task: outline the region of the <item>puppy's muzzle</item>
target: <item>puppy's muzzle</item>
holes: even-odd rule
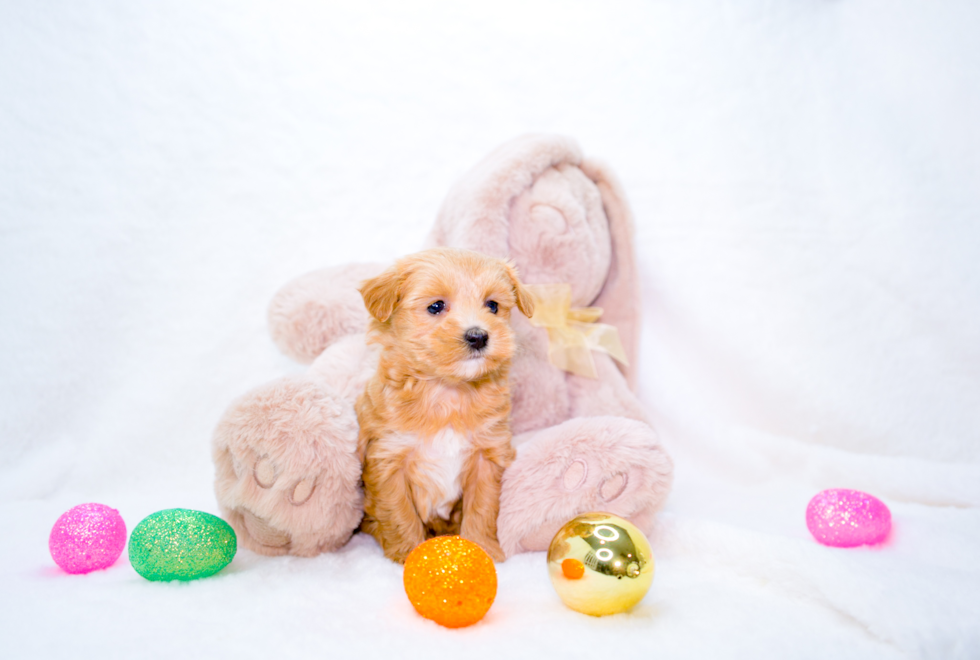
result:
[[[478,327],[472,327],[465,331],[463,337],[471,349],[475,351],[480,351],[487,345],[489,336],[486,330]]]

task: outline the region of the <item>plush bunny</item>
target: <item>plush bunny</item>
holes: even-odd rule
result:
[[[633,392],[639,333],[640,305],[629,209],[621,190],[605,169],[584,159],[573,140],[557,136],[525,136],[499,147],[455,185],[442,206],[428,244],[466,248],[513,260],[522,278],[540,298],[538,308],[548,312],[528,319],[515,311],[512,321],[519,344],[511,372],[513,404],[511,423],[518,458],[504,473],[498,522],[498,540],[507,554],[546,549],[557,528],[581,512],[606,511],[622,516],[646,531],[668,494],[673,467]],[[356,286],[383,269],[383,265],[357,264],[322,270],[297,278],[276,294],[270,307],[271,334],[282,351],[299,361],[313,363],[305,374],[274,381],[239,398],[224,415],[215,432],[213,445],[218,503],[245,547],[264,554],[312,555],[342,546],[357,528],[362,515],[361,466],[356,453],[357,423],[353,403],[377,364],[377,354],[364,335],[369,320]]]

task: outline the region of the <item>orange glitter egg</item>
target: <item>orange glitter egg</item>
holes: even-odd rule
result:
[[[417,612],[424,617],[446,627],[455,628],[471,625],[482,619],[493,603],[496,595],[497,583],[496,571],[492,560],[486,552],[476,544],[459,536],[444,536],[432,538],[416,547],[405,560],[403,579],[406,594]]]

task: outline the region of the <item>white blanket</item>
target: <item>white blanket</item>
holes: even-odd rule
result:
[[[966,1],[628,2],[202,2],[4,3],[0,8],[0,340],[0,655],[5,658],[270,657],[406,657],[867,658],[978,658],[980,653],[980,138],[980,5]],[[261,557],[244,550],[216,577],[189,583],[151,583],[136,575],[124,556],[113,568],[83,576],[64,575],[47,554],[47,536],[57,516],[79,502],[101,501],[120,510],[130,529],[153,511],[181,506],[215,512],[208,437],[231,399],[255,384],[302,369],[277,353],[265,331],[265,307],[276,288],[295,275],[333,263],[386,260],[418,249],[451,182],[496,145],[525,131],[567,133],[618,172],[633,206],[645,294],[640,393],[676,462],[676,487],[651,536],[658,570],[650,593],[631,613],[596,619],[565,609],[549,584],[543,553],[521,555],[498,566],[499,597],[485,620],[453,632],[417,617],[403,593],[400,568],[384,559],[373,540],[357,536],[343,551],[310,559]],[[891,507],[894,533],[880,548],[837,549],[820,546],[807,532],[803,513],[810,497],[830,486],[866,490]]]

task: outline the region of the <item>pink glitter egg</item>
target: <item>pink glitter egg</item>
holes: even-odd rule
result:
[[[887,536],[891,528],[891,512],[882,501],[864,492],[848,489],[829,489],[821,492],[812,498],[807,507],[806,514],[807,527],[816,540],[825,545],[837,547],[853,547],[866,544],[871,545],[883,541]]]
[[[74,507],[59,517],[52,529],[49,539],[49,547],[50,553],[56,564],[68,573],[75,574],[88,573],[95,570],[108,568],[118,559],[126,544],[127,532],[125,524],[118,511],[105,505],[96,503],[86,503]]]

